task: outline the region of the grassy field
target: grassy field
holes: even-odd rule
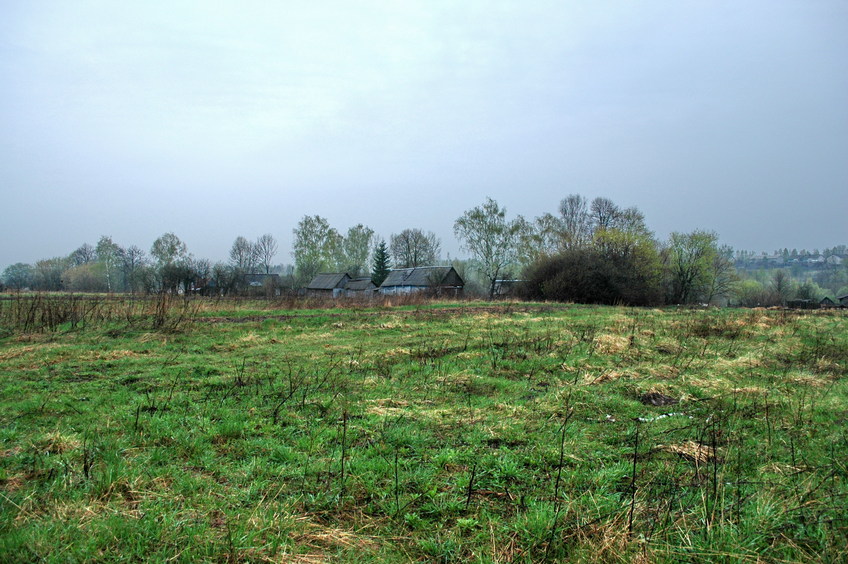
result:
[[[94,299],[32,296],[0,300],[0,560],[8,562],[56,561],[451,562],[629,561],[844,562],[848,556],[848,320],[845,311],[811,311],[641,309],[541,304],[434,303],[395,307],[312,309],[296,303]]]

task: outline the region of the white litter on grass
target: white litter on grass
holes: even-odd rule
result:
[[[669,417],[682,416],[687,418],[692,419],[692,416],[688,416],[683,413],[665,413],[667,414],[662,414],[655,417],[647,418],[640,417],[636,418],[636,421],[641,422],[652,422]]]

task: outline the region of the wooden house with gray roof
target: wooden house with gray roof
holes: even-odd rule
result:
[[[464,282],[454,268],[450,266],[427,266],[392,270],[379,288],[380,294],[389,295],[408,294],[425,291],[434,293],[439,295],[458,296],[462,294],[464,286]]]
[[[351,279],[346,285],[344,289],[344,295],[347,297],[371,297],[377,289],[377,287],[369,276],[360,278]]]
[[[335,298],[343,295],[346,285],[350,282],[351,278],[349,274],[345,273],[322,273],[315,276],[306,288],[307,295],[319,297],[328,297]]]

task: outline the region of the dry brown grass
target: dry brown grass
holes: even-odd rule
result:
[[[693,462],[698,466],[705,464],[713,460],[716,454],[715,450],[712,447],[698,443],[694,441],[688,441],[681,443],[665,445],[660,444],[655,447],[656,450],[675,454],[688,461]]]
[[[604,334],[596,337],[594,340],[598,353],[606,355],[620,354],[628,349],[630,345],[630,338],[620,335]]]

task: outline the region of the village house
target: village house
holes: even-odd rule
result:
[[[835,307],[835,302],[829,297],[824,297],[819,303],[819,307],[826,308]]]
[[[462,295],[464,282],[454,268],[450,266],[428,266],[411,268],[392,270],[379,288],[379,292],[384,295],[408,294],[427,291],[440,295],[457,296]]]
[[[320,297],[336,298],[343,295],[346,286],[351,279],[350,275],[346,273],[322,273],[315,276],[306,288],[307,294],[311,296]]]
[[[344,295],[351,298],[362,297],[372,297],[378,287],[373,282],[370,277],[363,277],[349,280],[344,289]]]

